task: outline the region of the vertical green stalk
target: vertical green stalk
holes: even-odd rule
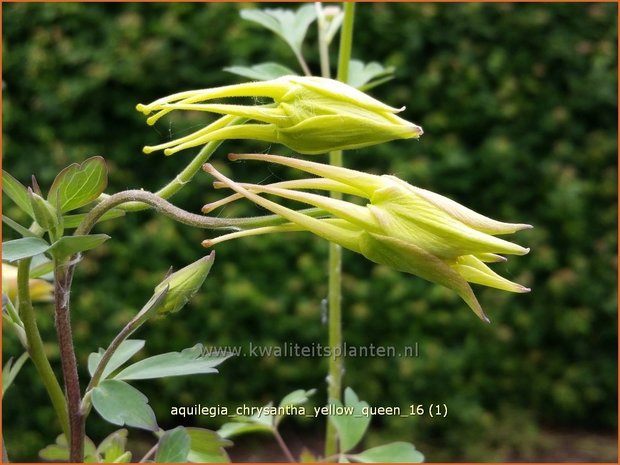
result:
[[[67,406],[64,394],[45,354],[43,343],[37,325],[33,307],[31,302],[29,286],[31,258],[19,260],[17,277],[19,308],[19,313],[23,323],[28,345],[27,349],[41,379],[49,396],[66,438],[69,439],[69,422]]]
[[[336,353],[341,354],[342,340],[341,288],[342,266],[342,249],[338,244],[330,243],[329,254],[328,310],[329,314],[328,325],[330,353]],[[340,39],[337,80],[347,83],[352,44],[355,6],[355,2],[345,2],[344,7],[344,17]],[[328,390],[328,399],[341,400],[342,394],[342,377],[344,370],[344,361],[343,356],[329,358]],[[326,434],[325,449],[325,456],[329,457],[338,453],[337,442],[337,432],[333,424],[328,421]],[[342,151],[333,151],[329,155],[330,164],[334,166],[343,166]],[[332,197],[338,199],[342,198],[342,194],[333,192]]]

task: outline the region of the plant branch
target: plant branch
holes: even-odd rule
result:
[[[67,261],[54,262],[55,290],[55,318],[67,401],[70,427],[69,458],[70,462],[82,462],[84,454],[84,425],[83,416],[80,410],[81,400],[81,394],[72,334],[70,315],[69,297],[74,265],[69,265]]]
[[[277,428],[273,428],[272,432],[275,438],[283,452],[287,458],[288,461],[292,463],[296,463],[297,462],[294,457],[292,453],[284,441],[282,437]]]
[[[86,389],[84,398],[82,402],[82,413],[87,416],[90,405],[90,398],[89,394],[99,383],[104,371],[110,360],[120,345],[134,332],[151,317],[154,310],[157,310],[159,304],[165,297],[168,292],[168,286],[166,288],[153,296],[145,305],[125,326],[116,336],[105,351]]]
[[[294,53],[303,71],[306,76],[311,76],[312,74],[302,54],[299,52],[295,50]]]
[[[2,463],[9,463],[9,460],[7,452],[5,445],[4,438],[2,438]]]
[[[334,243],[330,243],[329,252],[328,310],[328,341],[332,353],[339,353],[342,345],[342,310],[341,306],[342,298],[342,247]],[[352,46],[355,6],[355,2],[346,2],[344,6],[344,17],[340,40],[337,79],[342,82],[348,82],[348,72]],[[329,361],[328,390],[328,399],[341,400],[342,394],[342,378],[344,370],[344,361],[342,357],[332,357]],[[331,456],[336,454],[338,450],[337,443],[337,431],[333,424],[328,421],[327,425],[325,445],[325,456]],[[330,164],[334,166],[343,166],[342,151],[335,151],[330,153]],[[342,199],[342,194],[338,192],[332,192],[331,197],[338,199]]]
[[[154,455],[158,448],[159,443],[156,443],[143,457],[140,461],[139,463],[145,463],[150,457]]]
[[[287,222],[278,215],[271,215],[243,218],[213,218],[188,212],[172,204],[155,193],[141,190],[127,190],[109,196],[98,204],[89,212],[75,231],[74,235],[84,235],[89,233],[97,222],[107,211],[118,206],[130,204],[145,204],[154,208],[160,213],[181,223],[203,229],[234,229],[256,227],[279,224]],[[306,213],[321,214],[321,209],[308,209]]]
[[[19,261],[17,279],[20,317],[24,325],[27,343],[27,350],[44,385],[60,423],[64,434],[68,441],[70,436],[70,432],[68,412],[65,396],[46,356],[43,343],[38,328],[30,296],[29,283],[31,258],[27,258]]]

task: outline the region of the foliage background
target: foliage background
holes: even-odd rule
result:
[[[346,165],[378,173],[395,173],[414,184],[439,192],[493,218],[532,223],[536,229],[520,233],[516,240],[533,251],[499,266],[499,272],[534,289],[530,295],[514,295],[487,289],[476,290],[493,324],[481,324],[455,295],[446,290],[345,253],[344,298],[345,339],[348,344],[419,345],[419,358],[348,359],[345,381],[372,405],[448,404],[448,419],[375,417],[368,445],[388,439],[412,440],[430,461],[527,459],[545,444],[541,431],[614,432],[617,425],[616,155],[617,151],[617,4],[359,4],[353,57],[398,66],[397,79],[370,92],[392,106],[406,105],[405,117],[425,127],[421,142],[402,141],[346,153]],[[156,190],[179,171],[192,154],[142,156],[140,147],[181,134],[204,121],[204,115],[181,115],[150,129],[133,106],[179,90],[241,82],[221,68],[276,60],[297,66],[283,43],[238,17],[239,4],[60,4],[3,4],[3,165],[25,184],[34,172],[45,190],[61,167],[99,153],[107,158],[111,174],[108,192],[137,187]],[[326,296],[326,244],[305,234],[246,239],[217,247],[217,261],[202,293],[178,316],[150,323],[136,335],[147,339],[148,354],[181,349],[199,342],[216,345],[326,343],[326,329],[321,322],[321,300]],[[147,298],[170,265],[179,267],[205,254],[199,243],[207,235],[144,211],[97,227],[114,239],[86,257],[75,279],[73,324],[83,382],[88,353],[102,347]],[[180,423],[168,413],[171,405],[260,405],[298,388],[319,388],[315,404],[323,403],[326,360],[297,358],[239,358],[225,362],[219,375],[137,383],[147,393],[163,427]],[[12,460],[36,460],[36,451],[54,438],[59,428],[30,363],[7,394],[3,410],[5,436]],[[225,143],[214,157],[219,168],[236,179],[260,181],[295,174],[255,164],[230,164],[224,161],[228,151],[263,150],[286,154],[282,148],[234,141]],[[173,200],[193,212],[221,195],[210,188],[211,180],[203,173]],[[321,423],[289,419],[284,435],[295,443],[320,436]],[[54,364],[58,367],[51,307],[39,306],[39,321]],[[112,429],[93,415],[86,429],[97,440]],[[16,339],[4,331],[3,359],[20,354]],[[312,68],[318,73],[313,27],[305,47]],[[615,452],[591,447],[589,459],[616,461]],[[192,418],[183,422],[217,428],[224,419]],[[224,215],[256,213],[248,205],[225,209]],[[2,202],[6,214],[19,217],[12,205]]]

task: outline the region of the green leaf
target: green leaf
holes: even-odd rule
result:
[[[248,67],[244,66],[237,66],[225,67],[223,70],[249,79],[263,81],[275,79],[287,75],[296,75],[297,73],[285,66],[278,63],[270,62],[266,62]]]
[[[86,160],[80,164],[74,163],[63,169],[56,177],[50,189],[47,199],[53,206],[59,207],[61,212],[71,211],[87,204],[97,199],[107,186],[107,169],[104,158],[96,156]]]
[[[281,401],[279,406],[284,408],[288,405],[300,405],[306,403],[311,396],[316,392],[316,389],[312,389],[307,391],[302,389],[298,389],[286,395]],[[283,416],[278,416],[275,421],[276,426],[282,420]]]
[[[52,461],[56,462],[61,461],[69,461],[69,451],[66,438],[63,433],[56,438],[55,444],[49,445],[42,449],[39,453],[40,458],[48,461]],[[85,437],[84,444],[84,451],[85,455],[84,460],[85,463],[95,463],[99,462],[99,457],[96,450],[96,446],[90,438]]]
[[[63,216],[63,226],[66,228],[74,228],[78,226],[82,221],[87,214],[70,214]],[[111,209],[101,216],[97,223],[104,221],[121,217],[125,215],[125,211],[118,209]]]
[[[33,278],[53,279],[53,261],[51,260],[43,254],[40,254],[33,257],[30,272],[30,277]]]
[[[420,463],[424,461],[424,455],[417,450],[414,445],[406,442],[395,442],[388,444],[372,448],[358,454],[348,456],[355,461],[365,463]]]
[[[385,77],[393,74],[396,68],[392,67],[383,67],[380,63],[372,62],[366,64],[358,60],[352,59],[349,65],[349,73],[348,84],[356,88],[361,88],[372,80]]]
[[[301,47],[309,26],[316,18],[316,11],[313,4],[307,4],[302,6],[295,12],[288,9],[245,9],[240,12],[242,18],[259,24],[270,30],[282,38],[289,45],[296,55],[301,54]]]
[[[362,409],[370,407],[368,403],[364,401],[360,401],[354,391],[349,386],[345,391],[345,405],[349,410],[345,413],[341,415],[330,415],[329,419],[335,427],[338,432],[341,453],[345,453],[354,448],[360,441],[364,435],[370,423],[370,416],[362,414]],[[343,407],[342,402],[335,400],[329,402],[337,407]]]
[[[14,262],[24,258],[31,257],[42,253],[46,251],[50,248],[50,245],[43,239],[35,237],[26,237],[4,242],[2,243],[2,260],[6,262]]]
[[[270,402],[265,405],[263,411],[259,411],[250,417],[244,416],[238,416],[233,418],[234,422],[226,423],[218,430],[218,434],[222,437],[226,438],[242,434],[253,432],[271,432],[276,428],[275,423],[275,418],[269,411],[273,406],[273,402]]]
[[[19,234],[24,237],[38,237],[38,236],[25,227],[8,217],[2,214],[2,221],[8,226]]]
[[[65,258],[84,251],[92,249],[102,244],[110,238],[110,236],[103,234],[91,234],[93,235],[64,236],[52,244],[48,251],[57,259]]]
[[[2,182],[2,191],[22,210],[27,213],[30,217],[34,219],[34,216],[26,187],[14,178],[14,177],[4,170],[2,170],[3,175]]]
[[[13,358],[10,358],[6,363],[2,370],[2,397],[13,382],[15,378],[28,358],[28,352],[24,352],[17,360],[13,365]]]
[[[121,426],[125,425],[152,431],[156,431],[158,428],[154,412],[148,404],[148,398],[138,390],[123,381],[115,380],[105,380],[92,390],[92,402],[95,409],[100,414],[102,418],[111,423]]]
[[[56,231],[60,228],[60,216],[55,207],[42,197],[31,189],[28,187],[28,194],[35,221],[44,231]],[[62,231],[58,233],[61,235]]]
[[[205,429],[189,427],[186,430],[191,440],[191,448],[187,457],[187,461],[199,463],[227,463],[231,461],[228,455],[223,448],[232,445],[232,442],[221,437],[216,432]]]
[[[113,378],[116,379],[133,380],[142,379],[149,379],[196,374],[217,373],[218,371],[214,367],[220,364],[230,356],[209,356],[201,343],[180,352],[171,352],[154,356],[140,361],[124,369]]]
[[[171,430],[166,431],[159,441],[157,452],[154,462],[159,463],[186,463],[188,459],[188,455],[190,451],[190,446],[191,442],[190,437],[183,426],[179,426]]]
[[[143,340],[131,340],[129,339],[122,342],[113,354],[103,372],[101,379],[105,379],[111,373],[123,364],[144,347],[145,341]],[[90,354],[88,358],[88,370],[92,378],[98,366],[105,351],[100,348],[98,352]]]
[[[258,423],[240,422],[230,422],[224,424],[218,431],[218,433],[221,437],[226,438],[232,437],[244,434],[256,432],[266,432],[270,433],[273,431],[273,427],[270,425]]]
[[[119,429],[106,437],[99,445],[96,452],[103,458],[103,462],[108,463],[117,462],[115,463],[124,462],[129,462],[131,459],[131,453],[125,451],[128,433],[127,429]]]
[[[280,403],[280,407],[285,407],[288,405],[300,405],[307,402],[309,398],[316,392],[316,389],[307,390],[299,389],[288,394],[282,399]]]

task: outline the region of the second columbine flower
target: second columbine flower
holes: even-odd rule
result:
[[[423,133],[422,128],[397,116],[402,109],[393,108],[350,86],[334,80],[317,77],[283,76],[278,79],[183,92],[159,99],[147,105],[139,104],[136,109],[149,116],[147,123],[151,125],[164,115],[176,110],[204,111],[223,115],[220,119],[189,135],[163,144],[143,147],[146,154],[162,149],[167,156],[188,148],[203,145],[211,141],[229,139],[251,139],[282,144],[300,153],[307,154],[319,154],[334,150],[359,148],[398,139],[419,138]],[[215,99],[236,97],[269,98],[273,103],[248,105],[207,103]],[[240,118],[246,120],[245,124],[237,124]]]
[[[204,207],[203,212],[207,213],[225,203],[244,197],[290,221],[286,224],[235,232],[202,242],[205,246],[240,237],[274,232],[307,231],[361,254],[375,263],[383,264],[445,286],[455,291],[482,320],[488,320],[468,283],[475,283],[511,292],[529,292],[528,288],[503,278],[489,268],[485,263],[505,261],[504,254],[524,255],[530,250],[496,236],[530,228],[530,225],[499,222],[479,214],[445,197],[411,185],[393,176],[378,176],[343,168],[273,155],[245,154],[229,156],[233,160],[260,160],[296,168],[320,177],[262,185],[236,183],[215,170],[212,165],[206,164],[203,168],[220,181],[215,187],[227,187],[235,191],[234,195]],[[274,195],[312,205],[325,211],[324,217],[318,218],[287,208],[263,197],[261,193]],[[366,206],[303,191],[299,189],[334,191],[366,198],[368,202]]]

